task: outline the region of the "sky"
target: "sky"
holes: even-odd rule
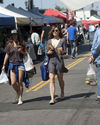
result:
[[[58,0],[33,0],[35,7],[39,7],[41,9],[46,9],[50,8],[54,9],[56,5],[60,6],[62,8],[66,8],[66,6],[63,6],[65,5]],[[21,7],[25,9],[25,1],[28,1],[26,0],[4,0],[4,3],[2,4],[0,4],[0,6],[6,7],[8,5],[12,3],[16,4],[15,5],[15,7]],[[99,9],[100,11],[100,2],[96,2],[94,5],[94,9]],[[91,6],[86,7],[88,8]]]
[[[43,8],[41,9],[46,9],[50,8],[54,9],[56,5],[60,6],[62,9],[63,7],[66,8],[59,0],[33,0],[35,6],[41,8],[39,9]],[[21,7],[25,9],[25,1],[28,1],[26,0],[4,0],[4,4],[0,4],[0,6],[3,6],[4,7],[8,5],[9,4],[14,3],[15,5],[15,7]]]

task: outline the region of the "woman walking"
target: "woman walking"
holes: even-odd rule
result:
[[[55,75],[57,75],[57,76],[61,90],[61,98],[64,98],[64,86],[63,73],[65,69],[64,64],[63,55],[62,57],[64,50],[65,46],[65,42],[64,39],[62,39],[63,36],[60,28],[56,26],[54,26],[49,33],[49,38],[50,38],[48,42],[47,50],[47,54],[49,58],[49,70],[50,86],[50,91],[51,99],[49,103],[50,104],[54,104],[55,102],[55,97],[54,99],[55,93]],[[51,43],[52,47],[53,48],[55,49],[48,49],[48,48]]]
[[[28,80],[26,72],[24,66],[23,59],[26,54],[27,56],[27,52],[23,43],[23,42],[20,37],[17,31],[18,30],[13,30],[11,31],[11,35],[12,35],[10,40],[7,43],[6,49],[6,53],[3,64],[2,70],[5,71],[5,67],[7,63],[7,62],[9,58],[9,65],[8,69],[9,77],[11,84],[16,92],[17,94],[18,99],[18,103],[19,105],[23,103],[22,99],[23,91],[23,83],[22,83],[24,80],[25,84],[25,85],[28,89],[29,85],[29,80]]]

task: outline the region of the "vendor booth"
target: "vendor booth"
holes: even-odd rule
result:
[[[66,22],[66,16],[64,14],[60,14],[62,13],[57,10],[52,10],[50,7],[49,9],[45,11],[44,15],[56,17],[62,19],[63,19],[64,22]]]
[[[13,12],[14,12],[18,14],[22,14],[24,16],[28,17],[30,19],[32,26],[39,26],[43,25],[43,17],[37,15],[29,11],[27,11],[21,8],[17,8],[13,6],[9,5],[6,7],[6,8]]]
[[[0,26],[4,26],[15,25],[15,20],[13,16],[10,16],[0,13]]]
[[[0,13],[3,14],[7,15],[12,16],[15,18],[15,23],[21,25],[25,25],[30,23],[30,21],[29,17],[25,16],[22,15],[11,11],[7,9],[0,6]]]

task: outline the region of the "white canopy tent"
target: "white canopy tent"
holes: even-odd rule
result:
[[[96,16],[92,16],[87,20],[93,20],[100,21],[100,16],[98,19]]]
[[[100,1],[100,0],[60,0],[61,2],[65,4],[68,9],[72,10],[76,10],[80,9],[84,7],[97,1]]]
[[[9,10],[0,6],[0,13],[7,15],[12,16],[15,18],[15,23],[21,25],[29,24],[30,23],[30,19],[26,16],[24,16],[22,15]]]

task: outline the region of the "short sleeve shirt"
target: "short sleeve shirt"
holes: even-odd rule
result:
[[[42,30],[44,31],[44,38],[43,36],[44,40],[48,40],[48,34],[51,29],[51,26],[45,26],[45,28],[44,26]]]
[[[76,34],[77,30],[75,26],[72,26],[67,29],[67,30],[69,38],[69,40],[76,40]]]
[[[9,52],[8,48],[7,46],[5,50],[6,52],[9,56],[9,62],[15,63],[15,64],[19,62],[22,62],[23,60],[23,54],[19,52],[18,51],[16,47],[13,47]]]

